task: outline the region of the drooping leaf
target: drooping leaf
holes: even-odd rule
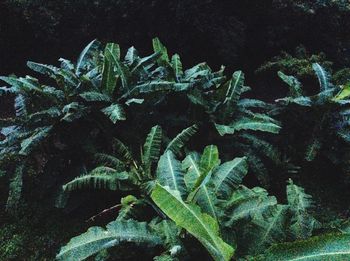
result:
[[[237,120],[229,125],[227,125],[215,124],[215,126],[220,135],[222,136],[226,134],[234,134],[236,131],[245,130],[259,131],[272,133],[277,134],[278,134],[281,128],[281,127],[274,122],[266,121],[261,119],[255,118],[242,117]]]
[[[131,242],[140,245],[153,246],[161,244],[161,240],[160,237],[150,230],[145,222],[139,222],[132,220],[126,221],[114,221],[108,224],[105,229],[98,227],[92,227],[88,229],[88,231],[78,236],[71,239],[66,246],[62,247],[59,253],[56,257],[59,260],[74,260],[78,261],[83,260],[93,255],[97,254],[101,250],[113,247],[125,242]]]
[[[120,140],[115,138],[114,140],[113,138],[113,146],[115,153],[117,153],[120,158],[126,162],[130,163],[131,161],[132,163],[133,159],[131,152],[128,147],[124,144]]]
[[[104,189],[113,190],[111,191],[120,190],[127,190],[130,188],[122,185],[119,181],[124,181],[128,179],[128,174],[125,172],[119,172],[115,171],[112,173],[105,172],[96,174],[94,173],[89,174],[80,176],[69,182],[63,185],[63,191],[72,191],[81,189],[85,188]]]
[[[29,61],[28,60],[27,65],[28,67],[33,70],[37,72],[42,74],[47,75],[55,79],[56,77],[56,75],[59,69],[58,68],[51,65],[42,64]]]
[[[151,195],[151,198],[162,211],[179,226],[185,229],[202,243],[206,248],[213,258],[215,260],[230,260],[233,255],[235,249],[223,241],[219,233],[219,227],[217,221],[210,216],[202,213],[199,207],[190,204],[186,204],[182,199],[178,191],[171,190],[169,187],[164,187],[158,184],[157,184]]]
[[[273,261],[277,260],[282,261],[341,261],[350,259],[350,234],[326,234],[305,240],[288,243],[280,244],[275,245],[268,249],[264,255],[259,259],[256,260]]]
[[[166,149],[167,150],[165,151],[170,150],[176,154],[177,155],[179,154],[181,150],[184,146],[189,140],[193,135],[195,135],[198,130],[198,126],[197,125],[193,125],[185,129],[180,133],[172,140],[171,140]]]

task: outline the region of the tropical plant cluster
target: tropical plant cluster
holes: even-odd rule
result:
[[[350,144],[350,84],[338,85],[333,83],[331,74],[318,63],[310,64],[320,89],[314,94],[305,89],[297,77],[278,71],[282,86],[289,87],[287,95],[272,102],[267,102],[254,98],[242,71],[236,71],[228,77],[223,66],[216,71],[203,62],[185,70],[178,54],[170,55],[159,39],[153,40],[153,53],[143,58],[133,46],[124,53],[117,43],[102,44],[96,40],[89,43],[74,62],[60,57],[58,66],[27,62],[34,76],[18,77],[14,75],[0,77],[4,85],[0,90],[2,98],[14,98],[14,115],[0,119],[2,139],[0,144],[1,180],[8,182],[8,199],[5,207],[9,215],[15,215],[21,202],[25,202],[29,187],[33,190],[42,190],[42,195],[52,198],[54,206],[68,211],[73,200],[78,208],[85,208],[90,203],[83,200],[80,193],[99,191],[105,193],[114,193],[114,204],[87,219],[95,225],[65,243],[57,253],[56,260],[134,260],[142,254],[145,260],[192,260],[200,257],[210,260],[350,260],[350,230],[346,218],[324,219],[319,212],[319,202],[297,182],[304,168],[324,158],[342,173],[342,181],[345,185],[349,179]],[[274,195],[274,188],[281,179],[284,186]],[[110,214],[114,219],[101,225],[101,219]]]

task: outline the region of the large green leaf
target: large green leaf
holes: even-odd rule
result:
[[[59,253],[56,257],[59,260],[71,260],[78,261],[83,260],[95,254],[104,249],[110,248],[125,242],[125,243],[130,242],[141,245],[153,246],[161,244],[161,240],[160,237],[150,230],[145,222],[139,222],[132,220],[126,221],[114,221],[108,224],[105,229],[98,227],[92,227],[88,229],[88,231],[76,237],[72,238],[66,246],[62,247]]]
[[[197,181],[201,179],[202,173],[200,169],[199,163],[200,159],[199,155],[195,153],[191,153],[187,155],[182,164],[184,170],[187,170],[185,177],[185,182],[187,187],[189,191],[194,191]],[[216,219],[217,214],[216,213],[216,198],[214,193],[208,188],[206,184],[202,184],[200,188],[198,188],[195,195],[190,196],[193,197],[193,201],[197,203],[201,206],[202,210]]]
[[[56,77],[56,75],[59,69],[58,68],[51,65],[42,64],[33,62],[32,61],[28,61],[27,64],[28,67],[33,70],[39,73],[47,75],[55,79]]]
[[[314,206],[314,204],[311,195],[306,194],[303,188],[296,185],[290,179],[287,188],[287,197],[291,212],[292,212],[291,228],[290,229],[293,236],[297,239],[305,239],[311,236],[314,229],[319,226],[319,222],[314,218],[312,216],[309,212]]]
[[[120,182],[128,179],[128,174],[125,172],[118,172],[112,169],[112,172],[105,171],[97,173],[92,173],[85,175],[80,176],[69,182],[63,185],[63,191],[71,191],[78,190],[83,188],[106,189],[115,191],[116,190],[128,190],[128,186],[123,186]],[[104,168],[107,169],[107,167]]]
[[[214,124],[219,134],[222,136],[226,134],[233,134],[238,131],[245,130],[259,131],[272,133],[276,134],[280,132],[281,127],[274,122],[252,117],[252,118],[245,117],[241,117],[229,125]]]
[[[114,65],[115,67],[115,71],[120,78],[122,85],[123,89],[128,92],[129,90],[129,81],[130,73],[129,68],[122,63],[118,54],[119,53],[114,50],[112,48],[112,50],[108,48],[108,49],[105,50],[105,54],[111,61]]]
[[[241,95],[245,88],[244,87],[244,73],[241,71],[237,71],[233,73],[231,81],[229,86],[227,90],[226,96],[225,103],[228,103],[228,106],[231,106],[236,103],[239,99]]]
[[[206,248],[213,258],[215,260],[230,260],[232,257],[234,252],[234,248],[223,241],[219,233],[219,226],[216,220],[210,216],[201,212],[200,207],[190,204],[186,204],[181,198],[180,194],[176,191],[172,190],[168,187],[164,187],[158,184],[157,184],[151,195],[151,197],[157,206],[171,219],[179,226],[185,229],[202,243]]]
[[[221,198],[226,198],[231,195],[234,188],[241,184],[242,180],[247,173],[248,169],[248,165],[245,157],[241,158],[236,158],[232,161],[226,162],[219,166],[215,171],[212,176],[212,182],[214,186],[214,191],[217,196]]]
[[[183,69],[182,64],[180,58],[181,57],[177,54],[175,54],[172,56],[171,63],[176,79],[180,79],[182,77],[183,73]]]
[[[196,134],[198,130],[198,126],[197,125],[193,125],[185,129],[180,133],[172,140],[171,140],[166,149],[166,150],[170,150],[174,152],[177,156],[178,155],[183,147],[184,147],[185,143],[187,143],[192,136]]]
[[[122,160],[128,163],[131,163],[133,160],[132,154],[128,147],[122,142],[118,139],[114,138],[116,139],[113,139],[113,148],[115,152]]]
[[[146,169],[150,169],[151,164],[158,161],[161,147],[162,137],[162,130],[160,126],[156,125],[157,126],[152,127],[150,132],[147,137],[145,143],[143,147],[143,153],[142,158],[143,162],[146,167]]]
[[[160,53],[161,55],[158,59],[158,64],[165,67],[170,65],[169,62],[169,58],[168,54],[167,49],[160,41],[159,38],[155,38],[152,40],[154,52],[156,53]]]
[[[273,246],[269,249],[266,252],[261,258],[257,258],[257,260],[272,261],[278,260],[279,261],[341,261],[350,260],[350,234],[327,234],[316,237],[313,237],[309,239],[302,241],[298,241],[290,243],[278,244]]]
[[[157,179],[160,184],[164,186],[167,186],[174,190],[178,191],[182,196],[186,194],[186,189],[184,179],[184,175],[182,171],[181,164],[175,157],[174,153],[171,151],[166,151],[160,158],[159,163],[158,161],[157,175]]]
[[[273,206],[277,205],[277,201],[275,197],[269,196],[267,192],[263,189],[258,187],[250,189],[241,185],[231,196],[228,200],[222,200],[222,206],[225,210],[225,224],[227,227],[231,227],[239,221],[242,220],[249,220],[253,218],[262,218],[263,214],[267,211]]]
[[[244,237],[240,239],[239,245],[249,253],[247,254],[254,255],[263,252],[268,247],[275,243],[283,242],[286,237],[286,230],[285,226],[288,218],[287,211],[288,207],[284,205],[277,205],[271,208],[263,214],[262,218],[260,217],[252,219],[250,226],[246,227],[247,231],[245,231]]]
[[[116,87],[117,78],[117,74],[115,70],[115,64],[111,54],[116,57],[120,57],[120,50],[119,45],[112,43],[107,43],[104,53],[104,57],[102,73],[102,78],[101,87],[107,94],[112,95]]]
[[[220,164],[219,154],[217,146],[213,145],[210,145],[206,146],[201,157],[200,164],[200,168],[202,173],[206,174],[208,173]]]
[[[94,40],[88,44],[81,53],[77,61],[76,68],[76,74],[79,75],[85,70],[89,68],[86,67],[88,67],[93,59],[94,55],[96,55],[97,52],[100,46],[100,43],[96,40]]]

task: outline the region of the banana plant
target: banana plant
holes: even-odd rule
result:
[[[294,240],[293,235],[298,236],[300,229],[307,231],[305,236],[311,235],[316,228],[317,221],[310,214],[313,204],[310,196],[301,188],[290,181],[287,187],[288,195],[288,204],[284,205],[278,204],[276,198],[268,195],[267,191],[259,187],[249,189],[241,184],[248,171],[248,165],[246,157],[239,157],[221,164],[217,146],[209,145],[204,149],[203,153],[189,152],[183,161],[179,161],[172,150],[166,150],[159,159],[150,191],[144,190],[142,198],[138,199],[134,196],[128,196],[122,199],[119,214],[116,220],[107,225],[106,229],[98,227],[91,228],[85,233],[72,239],[67,245],[63,247],[57,257],[60,261],[70,257],[79,260],[98,254],[102,250],[118,248],[123,241],[132,242],[137,245],[150,248],[150,254],[156,245],[160,246],[164,249],[154,260],[178,260],[184,258],[191,258],[192,250],[187,248],[183,240],[194,238],[200,242],[214,260],[230,260],[234,258],[246,257],[263,253],[267,246],[287,240]],[[134,232],[121,234],[113,233],[125,227],[125,222],[129,222],[138,226],[141,233],[134,237]],[[144,211],[138,211],[146,204],[152,205],[153,217],[150,222],[144,216]],[[147,198],[147,203],[139,203]],[[158,242],[153,239],[157,235]],[[140,190],[144,187],[139,183]],[[146,226],[147,230],[140,228]]]
[[[0,96],[10,95],[14,97],[14,116],[0,119],[1,134],[6,137],[0,144],[0,159],[9,179],[15,181],[21,179],[16,173],[22,173],[14,170],[10,171],[12,162],[29,160],[36,154],[54,150],[60,150],[78,146],[71,143],[77,143],[84,134],[89,135],[88,141],[99,135],[110,139],[115,124],[126,120],[126,110],[135,105],[141,104],[150,94],[186,88],[187,84],[179,84],[166,80],[162,73],[162,68],[157,65],[157,61],[161,56],[161,52],[155,52],[149,56],[141,58],[134,47],[129,48],[123,60],[119,45],[114,43],[107,43],[104,48],[97,40],[93,40],[83,50],[75,63],[63,58],[59,59],[60,63],[59,67],[28,61],[27,66],[35,72],[44,76],[39,80],[31,76],[21,77],[14,76],[0,77],[8,86],[0,88]],[[19,193],[21,189],[16,189],[13,194]],[[51,149],[44,149],[47,144]],[[14,188],[20,187],[12,183]],[[148,108],[152,108],[152,101]],[[18,198],[18,195],[12,198]]]
[[[179,55],[175,54],[170,58],[166,48],[158,39],[153,39],[154,50],[161,53],[161,57],[158,61],[158,65],[162,67],[169,79],[177,84],[186,84],[189,86],[179,90],[175,93],[184,93],[190,104],[186,113],[186,117],[192,122],[199,122],[205,126],[208,130],[214,129],[221,139],[215,139],[214,142],[219,142],[223,140],[226,147],[235,148],[240,154],[249,155],[248,159],[250,167],[262,184],[268,187],[269,183],[269,178],[267,169],[265,165],[266,159],[271,160],[275,165],[282,166],[284,163],[279,151],[266,139],[267,134],[275,134],[279,133],[281,126],[280,122],[271,117],[270,112],[273,108],[273,106],[260,100],[241,97],[252,88],[245,85],[245,77],[243,71],[237,71],[233,73],[231,78],[227,79],[224,72],[225,68],[223,65],[219,71],[214,71],[205,63],[200,63],[186,70],[182,66],[181,60]]]
[[[289,96],[276,100],[277,105],[276,111],[288,130],[286,139],[290,140],[296,137],[298,138],[298,144],[302,144],[302,148],[297,148],[298,151],[304,151],[304,159],[309,162],[313,161],[319,156],[323,156],[329,159],[333,164],[341,166],[347,170],[347,166],[343,164],[349,156],[347,149],[350,139],[349,116],[349,111],[348,107],[349,101],[347,94],[348,90],[347,86],[337,86],[331,83],[331,76],[323,67],[316,63],[312,66],[319,82],[320,90],[317,94],[310,96],[306,96],[302,88],[302,84],[295,77],[286,75],[281,72],[278,73],[279,77],[289,86]],[[290,143],[294,144],[296,142],[292,141]]]

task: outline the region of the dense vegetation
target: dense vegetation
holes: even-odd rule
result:
[[[123,54],[118,44],[108,43],[104,46],[95,39],[86,46],[75,63],[60,57],[60,67],[28,61],[27,65],[41,78],[9,76],[0,78],[7,85],[1,88],[1,96],[14,98],[15,116],[2,118],[1,166],[2,179],[9,181],[9,193],[6,205],[7,215],[18,215],[21,203],[27,201],[24,188],[29,184],[31,190],[41,189],[40,195],[55,198],[52,202],[57,208],[71,209],[72,199],[76,198],[73,208],[83,208],[90,203],[82,195],[97,190],[106,193],[114,192],[114,204],[88,218],[90,223],[100,222],[107,215],[115,219],[105,227],[93,226],[84,233],[73,238],[57,253],[57,260],[81,260],[95,255],[97,260],[136,259],[142,252],[146,259],[163,260],[180,260],[193,258],[198,255],[216,260],[244,259],[261,260],[307,260],[308,255],[317,260],[340,260],[350,257],[348,246],[350,240],[346,218],[337,218],[328,213],[315,210],[312,196],[291,180],[301,174],[305,163],[325,158],[342,173],[341,182],[347,183],[350,132],[349,119],[350,85],[333,85],[331,75],[318,63],[311,64],[319,83],[319,91],[309,96],[297,78],[279,71],[278,75],[289,89],[288,96],[269,103],[247,96],[251,88],[245,85],[243,71],[237,71],[227,78],[223,67],[215,72],[204,62],[184,70],[178,53],[170,56],[165,46],[156,37],[153,41],[153,54],[142,58],[133,46]],[[287,182],[286,196],[272,196],[266,189],[280,186],[281,182]],[[94,204],[105,204],[97,199]]]
[[[261,260],[350,260],[349,198],[350,194],[350,83],[348,26],[350,6],[346,0],[291,1],[287,0],[219,1],[176,0],[166,1],[73,1],[8,0],[1,2],[0,35],[6,41],[0,41],[0,101],[0,260],[141,260]],[[78,48],[90,41],[88,45],[79,53]]]

